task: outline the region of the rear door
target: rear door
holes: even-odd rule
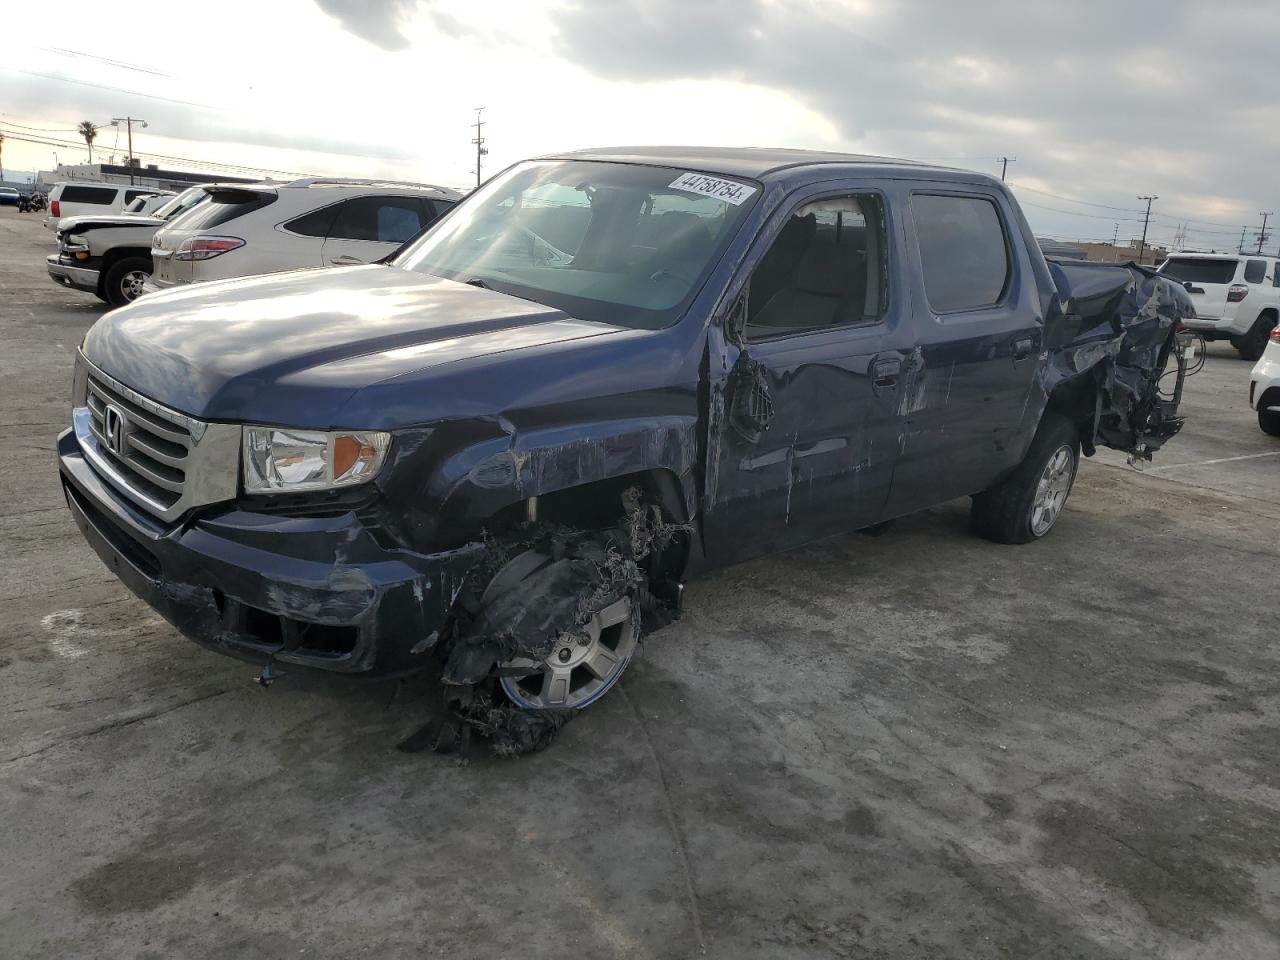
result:
[[[734,320],[713,328],[710,418],[703,514],[708,556],[712,563],[727,563],[869,525],[882,518],[896,457],[900,376],[911,350],[910,309],[901,292],[900,230],[890,203],[892,184],[853,180],[843,189],[834,182],[796,194],[774,214],[752,250],[738,294],[731,292]],[[727,328],[729,341],[715,340]]]
[[[433,217],[429,202],[412,196],[373,195],[351,198],[337,205],[336,215],[323,244],[322,261],[325,266],[336,266],[375,262],[391,254],[403,243],[418,233]]]
[[[913,307],[919,340],[903,390],[902,408],[905,415],[888,513],[899,515],[982,490],[1020,461],[1030,432],[1024,427],[1043,335],[1039,290],[1020,235],[1010,227],[1017,222],[1002,193],[976,185],[940,183],[912,185],[907,222],[912,259]]]
[[[1186,257],[1172,256],[1160,268],[1160,274],[1185,285],[1192,299],[1198,318],[1217,320],[1225,316],[1229,287],[1238,280],[1242,261],[1240,257],[1233,256],[1217,258],[1205,257]]]

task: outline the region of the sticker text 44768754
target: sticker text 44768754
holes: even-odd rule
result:
[[[735,181],[702,174],[689,172],[682,175],[670,184],[670,188],[714,198],[736,206],[740,205],[752,196],[757,190],[754,186]]]

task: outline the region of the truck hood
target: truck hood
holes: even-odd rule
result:
[[[117,215],[82,215],[60,218],[58,222],[58,232],[63,233],[110,227],[145,227],[153,232],[164,224],[164,220],[149,216],[121,214]]]
[[[380,264],[344,268],[303,270],[248,279],[203,283],[149,295],[104,316],[89,330],[81,347],[86,358],[103,372],[164,405],[204,420],[277,423],[298,426],[354,426],[334,421],[348,399],[365,386],[447,364],[622,332],[624,328],[574,319],[561,311],[494,291]]]

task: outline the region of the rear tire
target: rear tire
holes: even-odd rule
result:
[[[1251,329],[1243,336],[1231,339],[1233,344],[1243,360],[1255,361],[1259,359],[1265,349],[1270,334],[1276,323],[1275,317],[1270,314],[1265,314],[1257,319]]]
[[[995,542],[1010,544],[1026,543],[1043,537],[1051,530],[1060,516],[1073,485],[1079,462],[1080,448],[1079,432],[1075,424],[1059,414],[1046,412],[1024,459],[1010,475],[987,490],[973,497],[971,516],[974,532]]]
[[[1273,404],[1280,403],[1280,399],[1273,396],[1269,400],[1265,397],[1258,401],[1258,421],[1260,429],[1265,433],[1274,437],[1280,437],[1280,411],[1273,411],[1264,409],[1264,404]]]
[[[139,257],[125,257],[112,265],[106,272],[103,282],[103,287],[106,301],[113,306],[123,306],[133,301],[141,292],[141,284],[152,275],[152,264],[149,258]]]

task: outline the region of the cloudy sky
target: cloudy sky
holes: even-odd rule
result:
[[[395,177],[461,186],[473,181],[472,107],[486,106],[487,173],[526,156],[584,146],[643,143],[803,146],[925,159],[999,174],[999,156],[1016,157],[1007,174],[1038,233],[1065,238],[1127,238],[1141,231],[1138,195],[1157,194],[1151,238],[1164,243],[1185,221],[1191,246],[1233,248],[1244,224],[1255,231],[1260,211],[1280,209],[1272,158],[1280,154],[1280,102],[1268,84],[1280,29],[1280,3],[1270,0],[1123,2],[1112,0],[554,0],[223,0],[218,5],[170,4],[144,27],[112,5],[76,4],[28,41],[6,43],[0,66],[0,125],[6,174],[87,159],[73,132],[76,122],[132,115],[149,121],[135,136],[135,152],[146,162],[194,168],[187,160],[249,166],[268,171]],[[97,154],[124,153],[124,135],[108,125],[95,143]]]

